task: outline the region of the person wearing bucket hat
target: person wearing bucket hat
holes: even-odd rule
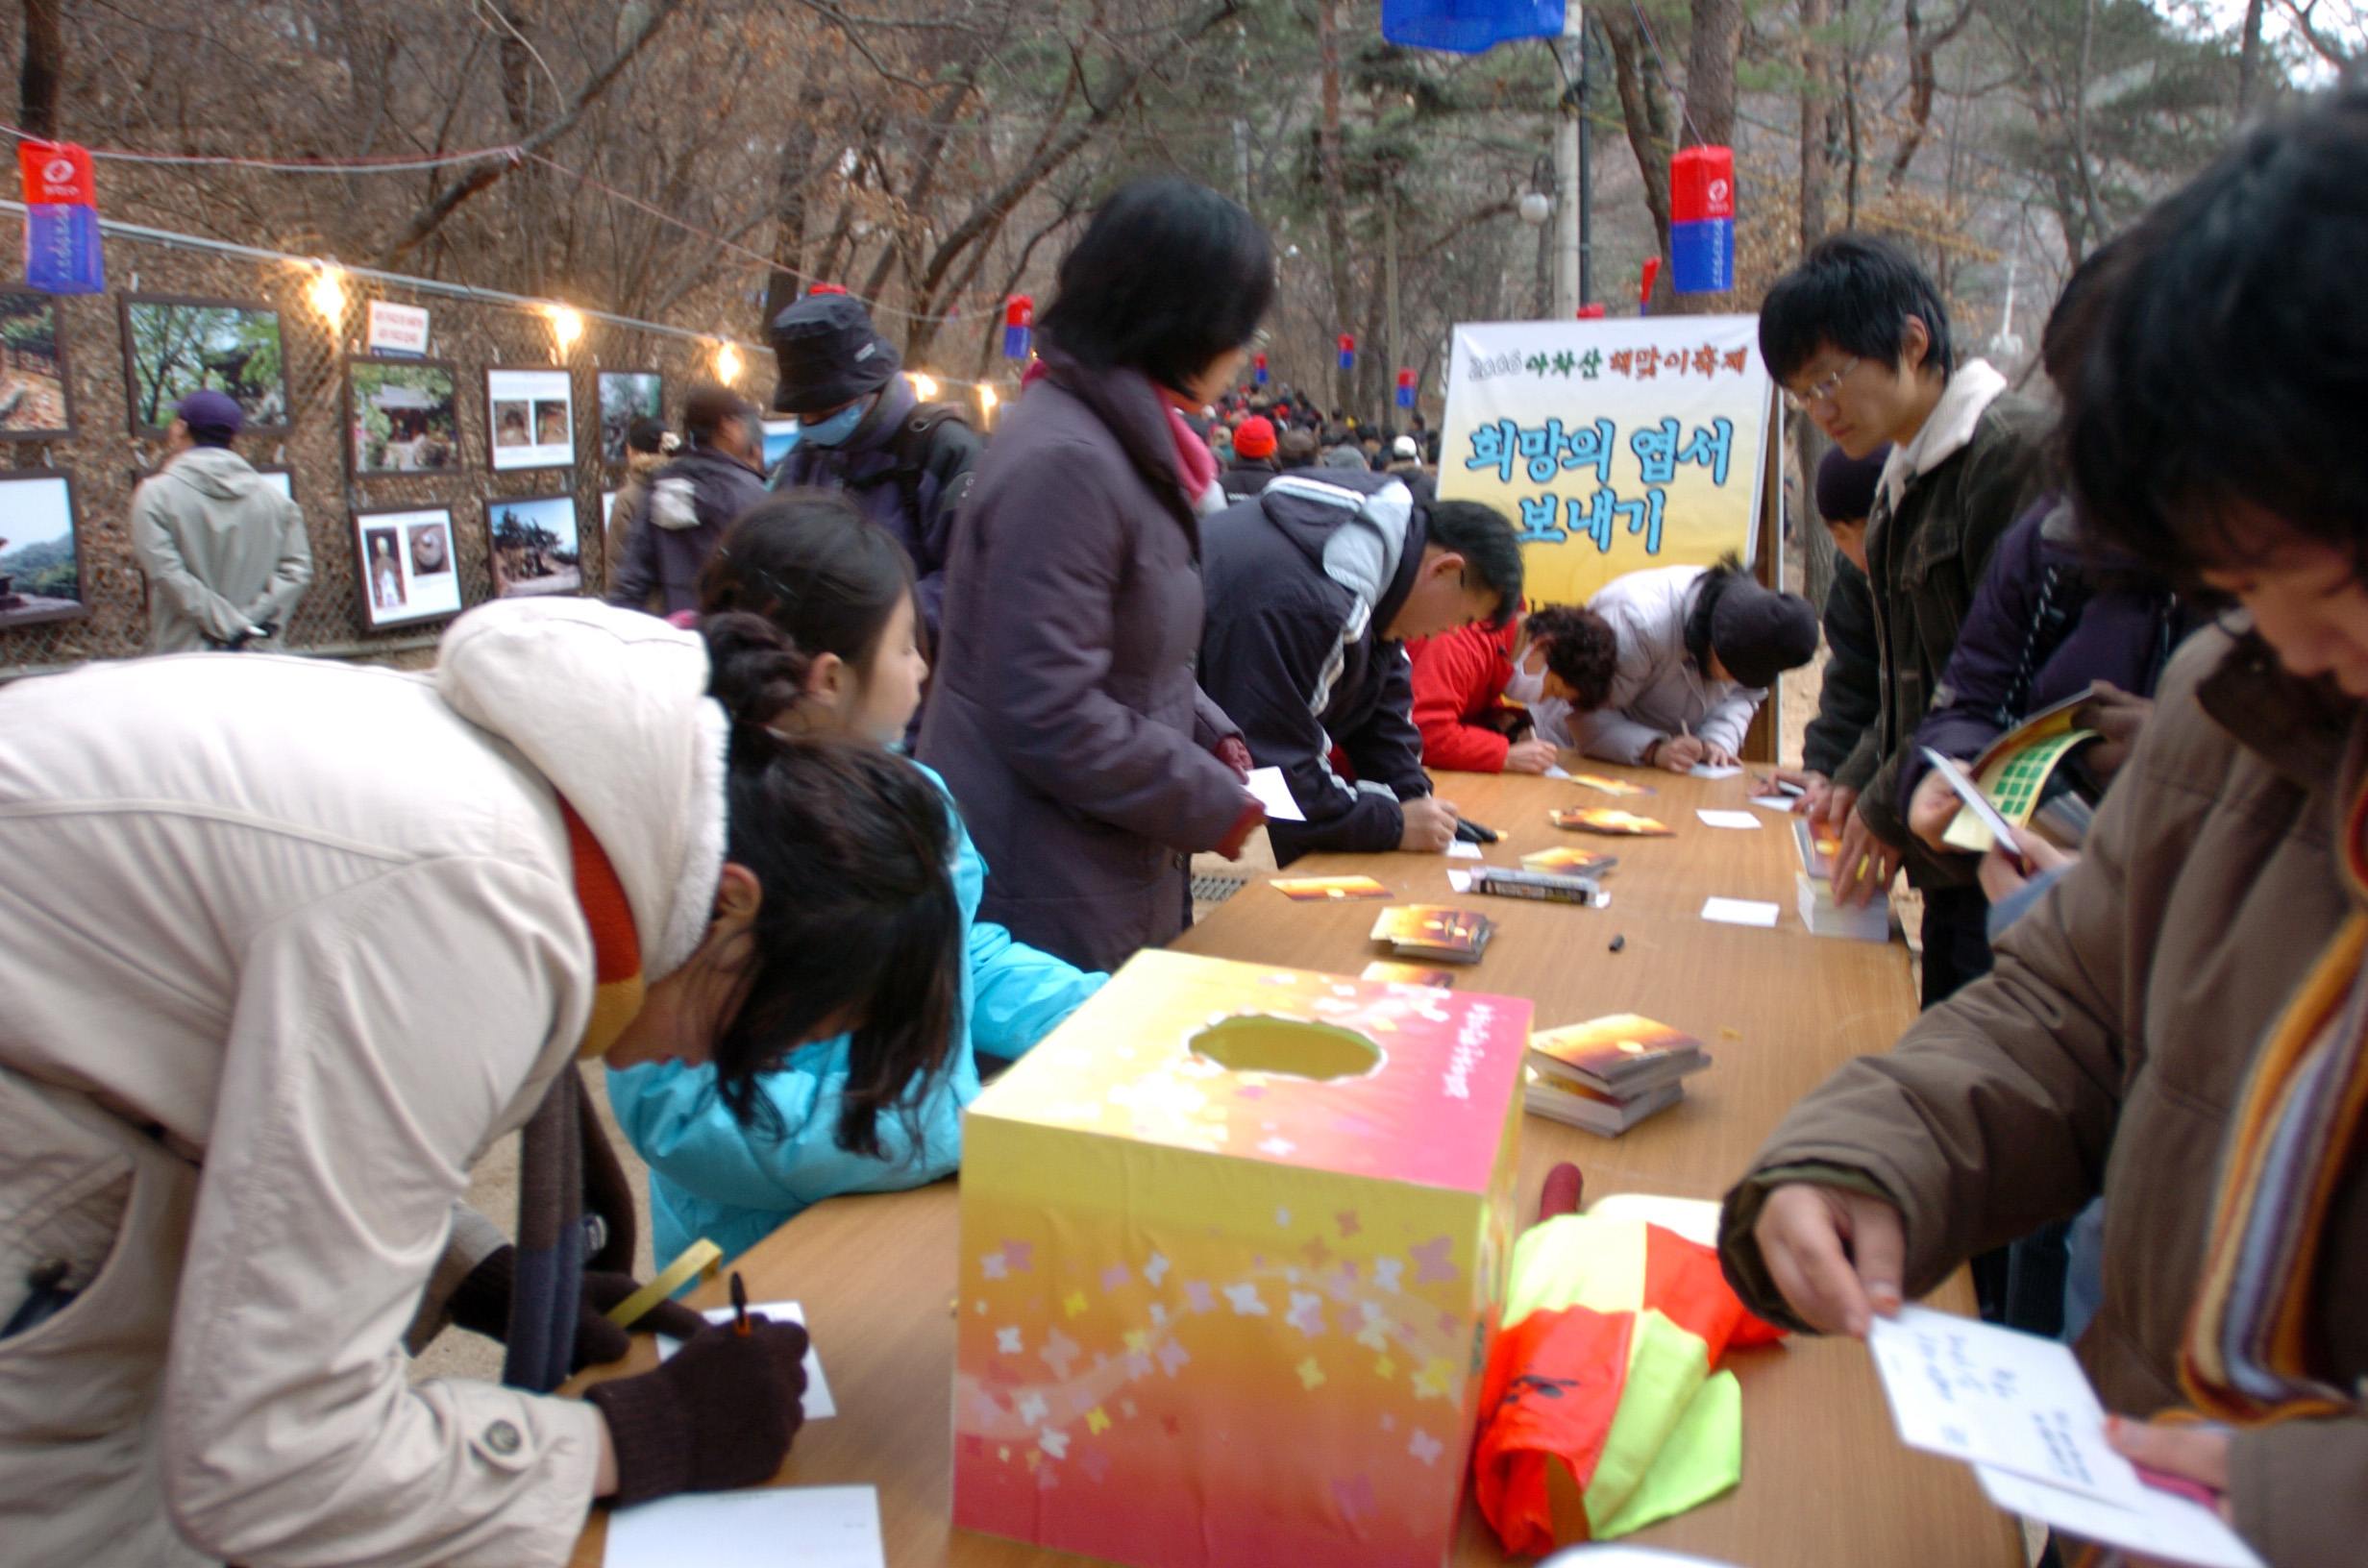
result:
[[[1576,718],[1579,745],[1588,755],[1617,763],[1659,766],[1681,773],[1699,764],[1734,765],[1752,718],[1778,675],[1812,660],[1818,645],[1816,614],[1800,596],[1764,589],[1731,555],[1714,567],[1667,567],[1628,574],[1597,592],[1588,606],[1613,627],[1617,643],[1617,671],[1605,705]]]
[[[244,421],[238,402],[219,391],[200,390],[180,400],[167,438],[168,460],[162,470],[140,483],[134,496],[131,523],[135,551],[146,579],[150,621],[149,652],[259,649],[273,644],[312,579],[313,568],[303,514],[290,498],[267,482],[231,447]]]
[[[983,448],[957,404],[920,402],[894,345],[878,332],[863,304],[843,293],[816,293],[793,304],[774,317],[770,334],[780,375],[773,406],[800,419],[801,440],[771,477],[775,491],[804,487],[842,491],[869,520],[883,527],[903,546],[915,565],[924,622],[932,639],[939,628],[952,524]]]

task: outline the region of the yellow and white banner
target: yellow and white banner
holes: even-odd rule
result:
[[[1729,551],[1752,559],[1772,400],[1753,316],[1672,317],[1614,320],[1472,324],[1455,328],[1438,486],[1441,498],[1488,502],[1520,527],[1531,603],[1582,602],[1614,577],[1651,566],[1713,563]]]

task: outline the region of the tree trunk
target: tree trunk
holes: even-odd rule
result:
[[[1827,127],[1831,111],[1828,48],[1818,35],[1828,22],[1828,0],[1800,0],[1800,21],[1804,38],[1800,126],[1798,215],[1801,250],[1805,252],[1826,233],[1830,169]]]
[[[1733,146],[1736,116],[1736,65],[1743,19],[1741,0],[1691,0],[1691,35],[1687,66],[1684,145]]]
[[[58,104],[62,68],[62,0],[25,0],[18,123],[29,135],[45,140],[58,140]]]
[[[772,267],[768,274],[760,326],[766,327],[801,295],[811,169],[825,102],[818,61],[809,60],[801,86],[794,116],[785,135],[777,174],[775,203],[776,232]]]
[[[2241,122],[2250,118],[2255,109],[2259,78],[2259,65],[2262,48],[2262,31],[2264,0],[2249,0],[2244,20],[2241,45],[2237,118]]]
[[[1673,141],[1672,113],[1657,74],[1645,67],[1645,45],[1634,12],[1607,5],[1598,18],[1612,46],[1616,86],[1627,137],[1639,165],[1646,204],[1655,228],[1661,266],[1652,296],[1652,308],[1657,313],[1668,311],[1672,299],[1668,150]]]
[[[1814,504],[1815,479],[1819,464],[1831,444],[1811,418],[1803,414],[1788,416],[1799,478],[1793,524],[1801,546],[1804,573],[1804,597],[1821,614],[1835,572],[1836,544],[1829,527]]]
[[[1318,145],[1330,278],[1333,334],[1348,331],[1355,319],[1347,232],[1345,181],[1342,148],[1342,74],[1337,0],[1318,0],[1318,30],[1320,80],[1320,113]],[[1335,356],[1333,409],[1349,412],[1354,397],[1353,370],[1340,369]]]

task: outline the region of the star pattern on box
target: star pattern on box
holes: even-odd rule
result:
[[[1316,1358],[1311,1356],[1301,1361],[1294,1370],[1306,1390],[1311,1391],[1324,1384],[1327,1379]]]

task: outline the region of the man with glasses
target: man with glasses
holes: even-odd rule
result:
[[[1930,1007],[1988,968],[1984,897],[1971,870],[1929,853],[1908,831],[1900,765],[1929,706],[1943,697],[1941,676],[1994,545],[2039,491],[2045,413],[2038,405],[2007,394],[2005,377],[1980,358],[1958,364],[1945,307],[1934,282],[1907,253],[1886,240],[1847,232],[1822,240],[1768,293],[1759,320],[1762,354],[1792,409],[1812,419],[1848,456],[1860,459],[1889,443],[1865,539],[1879,653],[1881,705],[1875,720],[1834,778],[1836,793],[1852,792],[1834,882],[1837,900],[1857,905],[1887,888],[1902,862],[1924,897],[1923,1001]]]

